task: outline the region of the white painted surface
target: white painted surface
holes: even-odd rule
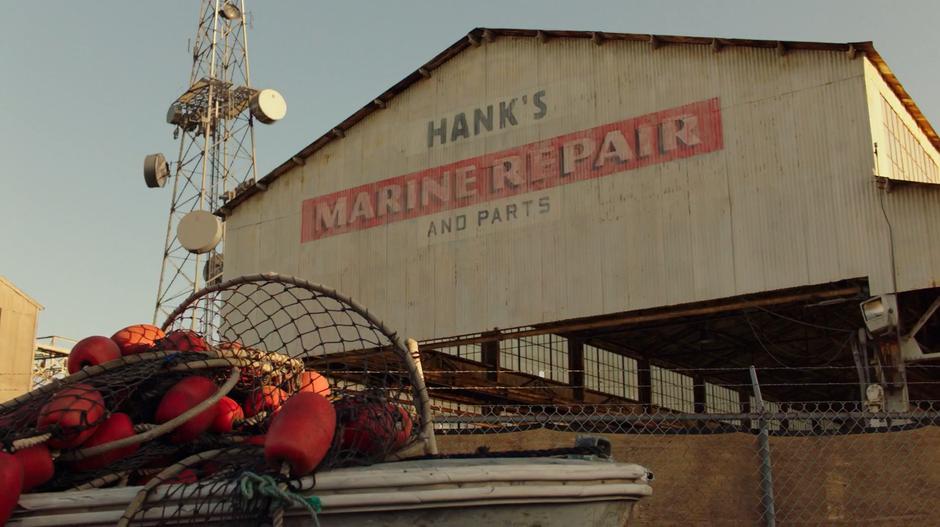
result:
[[[782,58],[772,49],[729,47],[715,54],[706,46],[670,45],[654,50],[643,42],[609,41],[598,47],[588,40],[553,39],[542,45],[536,39],[503,37],[461,53],[374,113],[235,210],[227,224],[225,277],[271,270],[326,284],[352,296],[404,334],[421,339],[724,297],[868,276],[874,293],[891,288],[887,233],[872,175],[873,78],[866,58],[851,59],[842,52],[791,50]],[[426,236],[432,215],[301,243],[301,204],[303,200],[714,97],[719,97],[723,132],[722,150],[551,188],[551,214],[537,220],[478,228],[439,239]],[[912,187],[887,196],[889,215],[896,230],[899,284],[903,290],[934,286],[940,273],[940,206],[937,188]],[[519,119],[520,124],[427,148],[427,122],[545,89],[547,114],[543,120]],[[476,205],[453,212],[477,213]]]

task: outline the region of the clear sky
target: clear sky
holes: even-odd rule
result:
[[[199,0],[4,1],[0,18],[0,272],[47,307],[40,316],[39,333],[76,337],[111,333],[124,325],[151,320],[171,192],[146,188],[141,174],[143,155],[160,151],[173,158],[172,128],[164,122],[167,106],[185,89],[191,65],[186,43],[194,37]],[[476,26],[511,27],[841,42],[871,40],[932,123],[940,128],[940,51],[934,31],[940,18],[940,0],[859,0],[515,1],[505,0],[445,1],[379,1],[247,0],[252,23],[249,40],[253,84],[278,89],[288,101],[288,117],[272,127],[258,125],[257,144],[258,171],[266,173]]]

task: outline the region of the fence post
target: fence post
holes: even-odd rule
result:
[[[763,515],[765,519],[765,524],[769,527],[775,527],[775,516],[774,489],[772,475],[771,456],[767,420],[765,416],[765,409],[755,368],[752,364],[749,369],[751,381],[757,406],[759,428],[758,437],[758,449],[760,457],[761,499]]]
[[[584,344],[582,339],[574,338],[568,338],[568,383],[572,388],[572,395],[575,400],[579,402],[584,402],[585,384]]]
[[[487,370],[486,376],[487,380],[495,383],[499,383],[499,370],[501,366],[500,361],[500,341],[496,338],[499,334],[498,329],[491,332],[483,333],[483,336],[493,336],[493,340],[484,341],[481,345],[481,361],[487,366]]]

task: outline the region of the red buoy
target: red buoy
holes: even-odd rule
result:
[[[266,385],[255,391],[249,395],[245,402],[244,409],[245,416],[250,417],[254,416],[263,411],[272,412],[276,412],[287,399],[289,395],[278,387]]]
[[[215,383],[206,377],[198,376],[192,376],[183,379],[170,388],[164,395],[159,404],[154,418],[156,423],[164,423],[180,415],[213,395],[217,390]],[[170,441],[174,443],[181,443],[191,441],[207,430],[211,425],[217,414],[218,406],[213,404],[209,408],[193,417],[175,429],[169,436]]]
[[[397,405],[391,405],[397,410],[399,417],[397,418],[393,417],[394,421],[393,425],[396,431],[393,438],[394,444],[394,450],[398,450],[406,445],[411,437],[413,426],[413,421],[410,414],[404,407]]]
[[[266,439],[266,435],[254,435],[246,438],[244,441],[245,444],[256,446],[264,446]]]
[[[406,445],[411,436],[413,425],[411,417],[403,407],[389,403],[369,402],[358,404],[346,401],[341,408],[342,434],[341,442],[342,448],[356,451],[371,457],[384,453],[391,453]]]
[[[53,460],[48,448],[45,444],[41,444],[15,451],[13,455],[19,460],[23,470],[23,480],[22,491],[26,492],[50,480],[54,475],[55,470]]]
[[[331,403],[323,396],[309,392],[298,392],[287,401],[273,419],[267,433],[264,448],[266,461],[274,467],[280,467],[285,461],[291,466],[291,476],[298,477],[307,474],[314,470],[323,459],[331,445],[336,425],[336,413]]]
[[[69,354],[67,360],[67,369],[70,374],[74,374],[86,366],[96,365],[115,360],[121,357],[121,351],[117,344],[108,337],[100,336],[92,336],[83,339],[74,345]]]
[[[198,474],[192,469],[188,468],[184,469],[175,476],[168,480],[163,483],[165,484],[190,484],[198,482]]]
[[[218,409],[217,414],[210,428],[213,432],[220,433],[226,433],[231,432],[235,421],[240,420],[244,418],[244,413],[240,405],[231,398],[224,396],[218,401],[217,405]]]
[[[205,339],[194,331],[186,330],[174,330],[169,333],[163,338],[154,343],[157,349],[170,351],[193,352],[207,351],[209,347]]]
[[[139,324],[126,327],[116,332],[111,338],[120,348],[122,355],[127,355],[154,350],[156,341],[165,337],[165,333],[158,327],[150,324]]]
[[[319,394],[325,397],[329,397],[331,393],[330,385],[328,380],[316,371],[310,370],[306,370],[300,376],[300,391],[306,391]]]
[[[49,447],[58,449],[73,448],[80,445],[91,436],[104,417],[105,407],[103,399],[100,393],[90,386],[85,384],[77,384],[56,393],[49,402],[40,409],[37,426],[40,431],[51,431],[53,436],[47,443]]]
[[[87,448],[115,441],[135,435],[133,423],[128,415],[123,413],[114,413],[100,425],[93,435],[81,447]],[[138,443],[79,460],[71,464],[72,468],[78,471],[89,471],[102,468],[132,455],[139,449]]]
[[[22,488],[24,477],[23,468],[19,460],[13,455],[2,452],[0,452],[0,525],[4,525],[10,517],[16,507]]]

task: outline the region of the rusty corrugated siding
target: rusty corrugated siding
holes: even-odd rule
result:
[[[437,67],[432,77],[401,92],[381,111],[368,114],[341,139],[329,142],[257,198],[242,203],[227,221],[226,276],[274,270],[330,285],[359,300],[408,335],[421,339],[710,299],[871,276],[874,290],[884,290],[889,277],[887,236],[872,176],[872,132],[866,59],[824,49],[791,49],[783,55],[774,47],[727,46],[716,53],[708,45],[653,47],[635,40],[548,39],[502,36],[469,48]],[[406,174],[411,174],[544,140],[717,97],[722,129],[720,149],[603,176],[301,243],[301,201]],[[548,115],[504,129],[431,147],[426,144],[428,122],[544,89]],[[914,199],[916,214],[910,217],[898,203],[891,213],[905,239],[896,239],[898,259],[913,262],[898,273],[906,287],[926,287],[940,266],[936,259],[925,262],[917,248],[929,243],[940,248],[940,235],[924,218],[937,216],[934,190],[926,189]],[[543,215],[442,235],[428,235],[428,225],[460,214],[521,203],[526,197],[547,199],[551,206]]]

